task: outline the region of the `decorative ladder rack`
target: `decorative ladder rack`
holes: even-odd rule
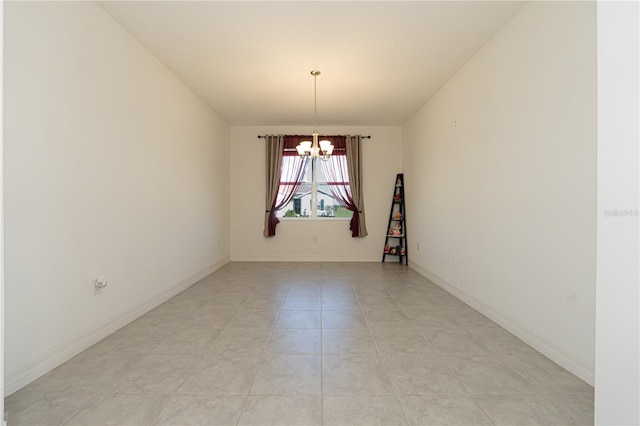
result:
[[[399,173],[396,178],[391,206],[382,259],[382,262],[385,262],[386,256],[393,256],[398,258],[400,263],[405,263],[408,267],[408,252],[406,232],[406,228],[404,182],[403,174]]]

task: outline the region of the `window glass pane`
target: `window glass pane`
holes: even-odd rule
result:
[[[317,217],[352,218],[353,212],[341,206],[331,193],[328,184],[322,183],[318,183],[317,187],[318,189],[318,208]]]
[[[280,218],[285,217],[290,218],[303,217],[307,217],[311,216],[311,208],[312,204],[311,200],[312,182],[312,167],[310,166],[311,162],[307,162],[305,173],[303,177],[303,182],[298,189],[292,200],[283,208],[276,212],[276,217]],[[285,178],[288,164],[292,163],[291,161],[287,162],[287,157],[283,157],[283,169],[282,178]],[[285,186],[284,189],[289,189],[290,191],[291,186]]]
[[[316,175],[318,183],[319,182],[327,182],[327,178],[325,176],[322,166],[319,162],[323,160],[316,160],[316,162],[315,166],[317,169],[317,175]]]
[[[314,161],[307,161],[302,182],[292,200],[282,209],[276,212],[276,218],[313,218],[315,209],[315,217],[322,219],[336,218],[349,219],[353,216],[353,212],[340,205],[338,201],[333,197],[321,164],[322,160],[318,159]],[[295,157],[284,156],[281,180],[283,184],[282,194],[291,189],[293,182],[289,185],[284,184],[292,175]],[[346,171],[346,157],[342,155],[334,155],[330,161],[338,161]],[[348,185],[348,181],[331,183],[341,185]],[[314,189],[316,190],[314,207]]]
[[[344,174],[344,182],[348,182],[347,164],[346,160],[346,156],[342,155],[333,155],[329,161],[334,167],[344,172],[345,173],[334,173],[334,176],[339,176],[340,174]],[[316,162],[317,162],[316,166],[318,170],[317,177],[317,182],[326,182],[332,180],[327,178],[325,174],[324,169],[320,163],[322,160],[317,158]]]
[[[316,165],[317,169],[318,207],[318,217],[345,218],[351,218],[354,213],[342,206],[333,196],[327,183],[327,179],[324,173],[322,165],[319,162],[323,160],[318,159]],[[342,167],[346,170],[346,157],[343,155],[335,155],[328,161],[335,162],[340,162]],[[348,182],[336,182],[336,184],[348,185]]]

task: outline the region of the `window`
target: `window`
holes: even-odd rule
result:
[[[281,218],[333,219],[351,219],[354,213],[343,206],[333,195],[329,185],[349,186],[349,182],[335,182],[327,181],[323,165],[323,160],[319,159],[314,160],[308,159],[304,165],[305,169],[301,184],[290,202],[283,209],[276,211],[276,217]],[[293,158],[298,155],[295,151],[289,153],[286,148],[282,164],[281,181],[281,191],[285,191],[295,185],[295,182],[283,182],[284,177],[291,175],[290,170],[294,165]],[[334,149],[334,153],[328,161],[332,163],[339,163],[346,168],[346,153],[344,149]]]
[[[309,136],[265,135],[266,143],[266,169],[265,226],[263,232],[265,238],[276,236],[276,227],[281,218],[306,218],[323,220],[349,219],[349,229],[353,237],[361,238],[367,236],[362,189],[361,135],[354,135],[322,137],[331,141],[334,147],[332,157],[326,161],[311,161],[298,155],[296,147],[300,141],[308,140]],[[347,213],[344,209],[354,213]]]

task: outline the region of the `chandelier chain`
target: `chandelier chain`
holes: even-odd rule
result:
[[[317,130],[317,73],[312,73],[314,77],[314,132],[318,131]]]
[[[319,70],[312,70],[310,74],[314,76],[314,128],[312,136],[312,141],[301,141],[296,148],[299,155],[304,159],[309,158],[314,159],[319,158],[326,162],[329,159],[333,151],[333,146],[329,140],[323,140],[318,143],[317,120],[317,76],[321,74]]]

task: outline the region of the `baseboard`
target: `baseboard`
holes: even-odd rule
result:
[[[577,356],[556,342],[537,332],[513,318],[492,308],[449,283],[445,280],[414,262],[409,262],[409,267],[433,282],[443,289],[479,312],[483,314],[538,351],[556,363],[592,386],[595,382],[595,365]]]
[[[52,349],[36,360],[24,365],[5,375],[5,397],[20,389],[101,340],[182,291],[219,269],[231,261],[227,257],[186,279],[158,295],[126,311],[117,314],[77,336]]]
[[[302,256],[304,255],[295,256],[272,255],[274,256],[232,256],[231,261],[234,262],[338,262],[342,263],[347,262],[380,262],[380,256],[346,256],[342,255],[330,256]]]

